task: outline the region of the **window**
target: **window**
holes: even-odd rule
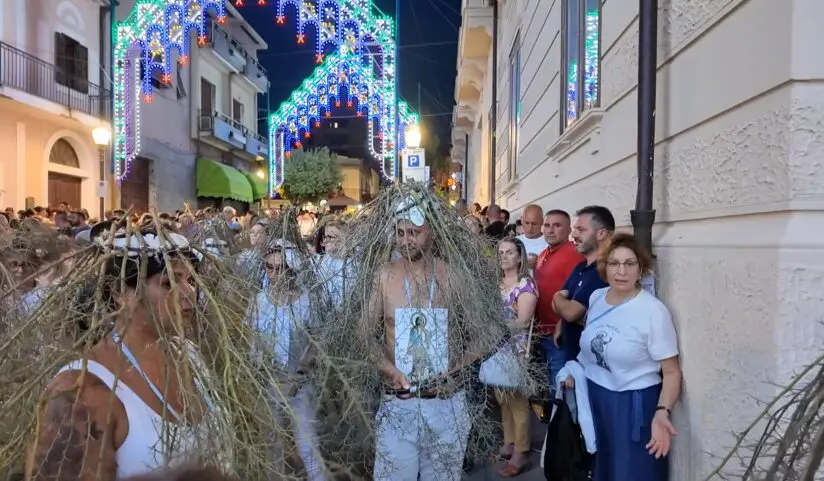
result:
[[[176,65],[177,82],[176,87],[176,91],[177,99],[183,98],[187,96],[183,75],[183,71],[182,66],[179,62]]]
[[[587,110],[599,106],[600,82],[600,0],[564,0],[563,8],[562,65],[562,78],[567,80],[562,85],[562,105],[566,105],[565,114],[562,118],[562,130],[569,126]]]
[[[521,108],[520,89],[521,85],[520,56],[520,36],[517,35],[513,44],[509,59],[509,85],[510,89],[509,104],[509,136],[508,163],[509,181],[517,179],[517,163],[519,147],[519,133]]]
[[[69,167],[76,168],[80,168],[79,159],[75,150],[67,140],[62,138],[57,140],[51,149],[49,159],[50,163],[63,165]]]
[[[233,99],[232,106],[232,116],[233,120],[239,124],[243,125],[243,117],[244,105],[236,99]]]
[[[151,83],[153,89],[164,89],[171,88],[171,84],[163,83],[163,74],[159,70],[155,69],[152,74]],[[151,62],[154,63],[163,63],[164,61],[162,53],[158,52],[152,55]],[[145,76],[146,65],[144,61],[141,61],[140,66],[140,78],[142,83]]]
[[[55,82],[59,84],[84,94],[89,94],[88,49],[76,40],[62,33],[55,33]]]
[[[201,78],[201,96],[200,107],[202,115],[211,116],[214,112],[214,107],[216,91],[214,84],[203,78]]]

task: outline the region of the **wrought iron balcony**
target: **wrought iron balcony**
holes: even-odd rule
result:
[[[15,89],[98,118],[111,120],[109,91],[80,77],[71,75],[56,65],[52,64],[8,44],[0,42],[0,86]]]

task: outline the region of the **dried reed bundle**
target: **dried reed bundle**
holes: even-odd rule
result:
[[[0,474],[3,479],[22,474],[27,453],[35,445],[43,449],[34,459],[35,479],[58,479],[54,473],[88,472],[90,464],[104,455],[84,447],[76,430],[80,415],[70,409],[61,417],[54,410],[56,401],[43,394],[61,367],[78,360],[83,367],[117,327],[121,337],[129,337],[133,317],[142,313],[159,337],[157,344],[167,360],[166,383],[199,387],[180,391],[183,424],[173,422],[162,424],[157,458],[173,463],[172,454],[185,448],[187,456],[247,480],[281,476],[272,462],[270,443],[274,421],[267,403],[267,389],[271,383],[249,356],[253,333],[244,321],[250,293],[234,280],[234,266],[156,224],[136,231],[127,226],[101,224],[93,234],[96,244],[83,248],[66,242],[47,229],[10,231],[2,235],[3,303],[17,308],[0,312]],[[62,277],[53,277],[50,284],[43,284],[36,299],[19,295],[20,288],[58,267],[69,268]],[[62,250],[63,257],[50,264],[30,253]],[[77,395],[79,388],[64,392],[68,408],[82,404]],[[197,287],[196,299],[190,302],[193,313],[183,312],[184,299],[192,290],[188,283]],[[165,272],[162,297],[158,293],[160,271]],[[99,467],[101,479],[105,479],[105,466]],[[162,410],[169,413],[171,407],[164,402]],[[22,261],[27,261],[22,273],[18,267]],[[149,272],[150,263],[160,267]],[[163,305],[149,305],[163,299]]]
[[[734,446],[721,460],[720,464],[704,481],[733,479],[743,481],[824,481],[824,411],[824,353],[797,373],[774,399],[766,403],[761,413],[737,436]]]

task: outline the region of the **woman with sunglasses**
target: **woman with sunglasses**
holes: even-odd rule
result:
[[[314,425],[316,419],[314,394],[310,386],[299,386],[304,370],[309,367],[311,347],[307,330],[314,324],[309,294],[299,283],[298,274],[288,263],[287,248],[277,245],[267,249],[263,257],[268,284],[258,295],[248,317],[258,336],[256,355],[266,371],[272,371],[277,382],[272,388],[270,400],[277,417],[284,418],[283,414],[288,413],[287,422],[295,432],[295,441],[309,481],[325,480],[317,446],[316,432]],[[277,458],[281,458],[283,453],[277,452]],[[281,440],[275,440],[276,444],[281,444]],[[277,459],[279,465],[283,459]]]

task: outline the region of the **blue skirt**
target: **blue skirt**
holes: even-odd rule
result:
[[[656,460],[645,447],[651,438],[651,423],[658,403],[661,390],[660,384],[642,390],[617,392],[606,389],[595,383],[589,381],[588,386],[590,402],[596,435],[597,451],[595,458],[594,481],[669,481],[669,465],[667,456]]]

